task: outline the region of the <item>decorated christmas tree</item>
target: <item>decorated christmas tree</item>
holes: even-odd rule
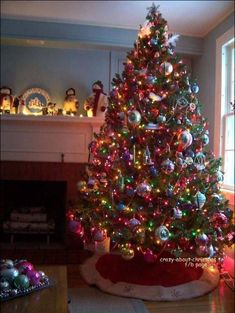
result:
[[[209,149],[209,135],[207,121],[201,114],[201,105],[198,98],[199,86],[190,76],[186,63],[174,52],[177,35],[169,34],[167,23],[154,4],[148,11],[146,21],[140,28],[134,47],[128,54],[122,75],[116,75],[112,82],[113,87],[109,97],[109,103],[104,124],[89,146],[89,164],[87,170],[87,179],[79,182],[80,206],[70,217],[73,221],[77,232],[83,237],[84,243],[91,241],[103,241],[108,236],[111,240],[111,249],[119,250],[124,259],[130,260],[137,254],[142,254],[147,263],[154,262],[163,251],[169,251],[173,256],[190,255],[201,257],[214,257],[219,262],[223,262],[223,246],[232,244],[234,233],[232,222],[232,213],[220,190],[223,174],[220,169],[223,160],[216,159]]]

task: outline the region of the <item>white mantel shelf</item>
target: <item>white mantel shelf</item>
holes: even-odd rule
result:
[[[27,161],[50,162],[62,162],[62,153],[64,156],[64,162],[86,163],[88,159],[88,144],[92,141],[94,133],[98,133],[104,122],[104,118],[95,117],[91,118],[87,117],[71,116],[42,116],[20,115],[1,115],[1,160],[12,161]]]

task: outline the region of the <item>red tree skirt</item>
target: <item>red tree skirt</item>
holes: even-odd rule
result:
[[[95,255],[82,264],[80,268],[82,276],[88,284],[94,284],[104,291],[113,294],[128,297],[138,298],[146,300],[167,301],[172,301],[192,298],[200,296],[209,292],[217,286],[219,281],[219,273],[216,267],[205,267],[204,269],[197,267],[195,262],[193,267],[189,267],[185,262],[181,262],[176,259],[171,263],[163,261],[163,258],[174,258],[168,254],[162,254],[160,258],[154,263],[149,264],[145,262],[142,255],[137,255],[132,260],[126,261],[120,255],[114,254],[108,254],[104,255]]]

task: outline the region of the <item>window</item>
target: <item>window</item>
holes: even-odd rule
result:
[[[214,149],[217,157],[222,155],[223,161],[222,169],[225,173],[224,178],[223,188],[227,190],[234,191],[234,109],[233,111],[235,97],[234,94],[235,85],[234,80],[234,59],[235,55],[234,44],[234,29],[231,29],[217,40],[216,77],[216,93],[215,116],[215,134]]]

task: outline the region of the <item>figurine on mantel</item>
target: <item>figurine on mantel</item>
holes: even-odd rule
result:
[[[70,88],[66,91],[66,95],[65,100],[63,106],[63,114],[68,115],[76,115],[77,111],[79,107],[79,102],[76,96],[75,90],[74,88]]]
[[[92,86],[92,89],[93,93],[85,100],[84,105],[84,109],[86,110],[87,114],[88,117],[92,117],[95,116],[99,117],[103,117],[105,116],[105,112],[107,108],[108,104],[108,98],[106,94],[105,94],[103,90],[103,86],[102,82],[98,80],[99,81],[94,82]]]
[[[13,108],[13,103],[14,97],[13,97],[11,88],[5,86],[0,88],[0,113],[2,114],[6,114],[15,113],[14,106]]]
[[[18,97],[17,94],[14,98],[13,102],[13,106],[15,111],[15,114],[23,114],[24,109],[25,105],[23,98],[23,95],[19,95]]]

